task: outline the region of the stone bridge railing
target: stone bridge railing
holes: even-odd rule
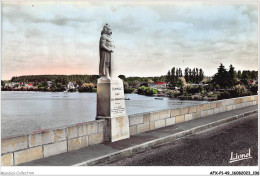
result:
[[[239,97],[239,98],[227,99],[209,102],[209,103],[186,107],[175,109],[170,109],[152,112],[146,113],[142,113],[129,116],[130,135],[134,135],[140,133],[153,130],[159,128],[172,125],[183,122],[211,115],[223,112],[225,112],[241,108],[258,104],[258,95],[253,96]]]
[[[45,130],[31,134],[27,135],[11,137],[2,139],[1,144],[1,153],[2,165],[10,166],[11,165],[16,165],[38,159],[62,153],[75,150],[92,145],[104,142],[105,120],[98,120],[95,121],[73,125],[66,127],[50,130]]]
[[[44,130],[32,134],[12,137],[2,139],[1,148],[2,149],[1,154],[2,165],[11,166],[54,155],[83,148],[92,145],[103,143],[106,130],[105,128],[106,124],[105,120],[95,120],[97,121],[88,122],[50,130]],[[251,96],[215,101],[203,104],[175,109],[170,109],[146,113],[137,114],[129,116],[130,135],[141,133],[172,125],[218,113],[225,112],[241,108],[258,104],[258,95]]]

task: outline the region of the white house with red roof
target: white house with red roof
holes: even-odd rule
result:
[[[156,82],[154,83],[150,83],[149,82],[148,87],[158,89],[163,89],[167,88],[167,83],[165,82]]]

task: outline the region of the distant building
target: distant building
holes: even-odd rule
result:
[[[48,87],[51,87],[52,85],[52,81],[47,81]]]
[[[26,86],[25,87],[31,88],[32,86],[33,88],[33,84],[29,83],[24,85]]]
[[[158,89],[165,89],[167,87],[167,83],[165,82],[158,82],[154,83],[148,83],[148,87]]]
[[[7,83],[4,85],[4,89],[5,88],[9,87],[8,88],[20,87],[22,83],[14,82],[9,82],[11,83]]]
[[[73,83],[71,82],[69,82],[67,86],[68,89],[75,89],[75,87]]]
[[[11,87],[12,87],[14,86],[10,83],[5,83],[4,88]]]
[[[92,86],[90,87],[94,87],[96,86],[92,83],[85,83],[81,86],[83,87]]]
[[[257,80],[249,80],[249,84],[254,85],[256,84]]]
[[[189,86],[202,86],[203,87],[208,85],[209,84],[204,84],[201,82],[198,84],[192,83],[186,84]]]

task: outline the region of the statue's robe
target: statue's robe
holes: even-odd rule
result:
[[[111,76],[111,63],[112,53],[109,52],[102,48],[102,43],[100,42],[102,42],[101,38],[103,37],[106,38],[105,45],[106,47],[110,49],[113,45],[112,44],[112,39],[108,37],[109,36],[102,34],[105,36],[101,36],[100,41],[99,53],[100,57],[99,74],[101,76],[105,76],[105,69],[108,68],[108,76]]]

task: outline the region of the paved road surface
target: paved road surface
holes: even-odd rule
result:
[[[117,161],[105,164],[111,166],[246,166],[257,165],[258,159],[258,132],[257,125],[258,127],[257,114],[245,118],[211,129],[196,134],[161,146],[133,155],[129,157],[125,157]],[[231,163],[229,163],[231,156],[231,152],[240,154],[247,153],[250,148],[252,159],[243,160]]]

